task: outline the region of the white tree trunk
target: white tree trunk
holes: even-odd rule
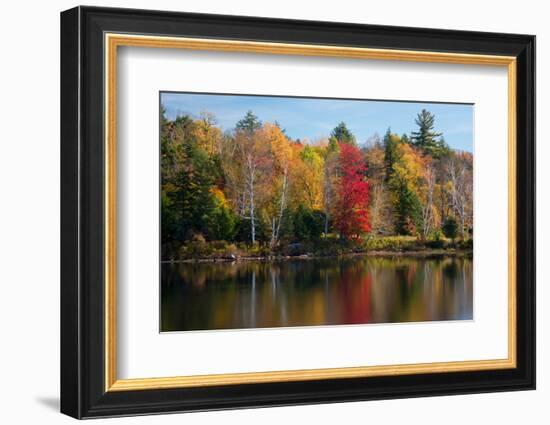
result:
[[[465,229],[466,207],[468,197],[466,179],[466,170],[463,164],[460,165],[461,168],[457,172],[454,161],[452,161],[450,167],[450,178],[452,185],[452,204],[453,210],[458,217],[460,224],[460,233],[463,240],[465,239]]]
[[[251,154],[249,154],[247,158],[248,172],[248,177],[247,175],[248,183],[248,192],[250,204],[249,207],[249,215],[251,226],[251,240],[254,245],[256,240],[255,217],[255,200],[254,196],[255,186],[255,166],[252,160]]]
[[[423,231],[422,235],[424,240],[426,240],[432,227],[433,223],[433,196],[435,184],[435,176],[432,168],[428,169],[428,174],[426,178],[427,189],[426,197],[426,201],[422,209]]]

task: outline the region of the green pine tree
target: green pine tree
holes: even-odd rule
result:
[[[336,148],[339,143],[343,143],[350,144],[356,146],[356,138],[347,127],[344,122],[340,122],[332,131],[329,140],[329,150],[333,151],[337,150]]]
[[[412,132],[411,137],[413,145],[421,149],[426,153],[435,158],[439,158],[448,154],[450,150],[441,133],[434,131],[435,115],[425,109],[418,113],[415,122],[419,128],[417,132]]]
[[[419,130],[416,132],[412,132],[412,136],[413,144],[418,147],[423,149],[436,143],[436,138],[442,135],[434,131],[434,126],[435,116],[424,108],[420,113],[418,113],[415,122],[419,127]]]
[[[448,217],[444,222],[441,228],[445,236],[453,240],[457,237],[458,233],[458,229],[459,227],[457,221],[454,217]]]
[[[404,183],[398,183],[394,189],[396,197],[395,208],[396,220],[395,225],[397,233],[403,235],[417,235],[417,230],[421,224],[421,215],[422,207],[420,201],[414,191],[413,191]]]
[[[238,130],[244,131],[250,134],[257,130],[261,128],[262,123],[256,115],[250,110],[248,110],[244,118],[237,122],[236,127],[237,131]]]
[[[395,134],[391,134],[391,128],[388,127],[383,139],[384,154],[384,158],[386,165],[386,180],[388,180],[392,177],[393,171],[393,166],[399,159],[397,147],[401,143],[401,139]]]

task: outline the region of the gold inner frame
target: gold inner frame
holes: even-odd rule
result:
[[[453,53],[313,45],[169,37],[105,33],[105,55],[105,223],[105,391],[119,391],[259,383],[415,374],[516,368],[516,198],[516,57]],[[122,46],[239,52],[270,54],[314,56],[418,62],[502,66],[507,68],[508,76],[508,357],[504,359],[442,362],[372,366],[276,371],[166,377],[118,379],[116,369],[117,356],[116,293],[116,187],[116,163],[117,49]]]

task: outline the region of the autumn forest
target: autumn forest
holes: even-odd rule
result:
[[[161,256],[163,261],[187,261],[197,259],[277,258],[297,256],[336,256],[348,253],[471,251],[473,238],[473,154],[452,148],[446,143],[445,132],[438,129],[438,117],[428,109],[420,109],[412,118],[416,129],[407,134],[394,134],[389,122],[385,134],[374,133],[365,140],[359,140],[346,123],[346,116],[338,117],[326,137],[305,140],[293,137],[285,128],[284,123],[264,121],[250,109],[230,129],[220,127],[217,116],[206,110],[197,115],[178,114],[169,119],[163,105],[161,115]]]

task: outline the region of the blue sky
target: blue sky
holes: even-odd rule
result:
[[[188,114],[197,117],[205,110],[214,114],[218,124],[224,131],[232,129],[248,110],[252,110],[261,120],[271,122],[278,121],[290,137],[302,139],[307,138],[313,141],[320,138],[328,137],[331,131],[340,121],[344,121],[361,146],[374,132],[382,136],[390,126],[393,133],[401,134],[416,131],[415,116],[424,108],[435,114],[435,130],[444,133],[446,141],[452,148],[472,152],[473,148],[473,105],[411,102],[323,99],[262,96],[200,94],[162,92],[161,96],[161,103],[166,108],[167,118],[174,119],[177,115]]]

